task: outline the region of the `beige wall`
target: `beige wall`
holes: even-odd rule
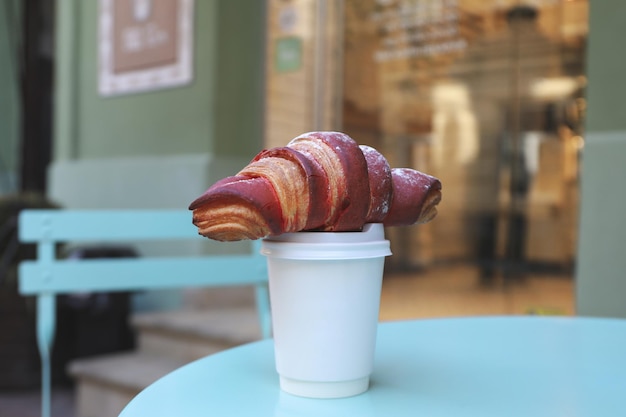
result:
[[[341,45],[337,23],[340,1],[312,0],[268,0],[267,23],[266,75],[267,87],[266,91],[265,142],[266,147],[284,146],[291,138],[308,131],[338,129],[339,121],[340,77]],[[276,60],[277,44],[287,38],[296,38],[301,42],[302,48],[301,66],[295,70],[281,71]]]

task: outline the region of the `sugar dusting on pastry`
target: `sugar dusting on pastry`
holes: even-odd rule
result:
[[[358,231],[367,223],[382,223],[386,226],[405,226],[428,222],[437,215],[437,206],[441,200],[441,182],[436,178],[411,168],[391,168],[383,155],[374,148],[358,144],[349,136],[339,132],[307,132],[295,138],[285,147],[262,151],[235,176],[218,181],[188,206],[193,212],[193,222],[202,236],[221,241],[252,240],[278,234],[312,230],[327,231]]]

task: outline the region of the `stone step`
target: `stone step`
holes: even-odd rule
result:
[[[185,364],[184,360],[170,358],[139,352],[129,352],[90,358],[75,360],[68,367],[69,374],[76,379],[76,416],[81,417],[85,416],[104,417],[113,417],[118,415],[126,404],[143,389],[163,376]]]
[[[137,331],[137,351],[188,361],[194,360],[224,349],[261,339],[261,332],[256,309],[252,306],[240,306],[215,309],[195,310],[183,310],[167,312],[147,313],[136,315],[131,320],[133,326]]]
[[[76,406],[78,417],[116,417],[126,404],[143,389],[164,375],[194,360],[228,348],[261,339],[261,332],[256,309],[252,306],[239,306],[213,309],[186,309],[174,311],[137,314],[131,318],[131,323],[137,332],[137,347],[135,351],[75,360],[68,366],[68,372],[77,381]]]

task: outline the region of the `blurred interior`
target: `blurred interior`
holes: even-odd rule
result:
[[[278,42],[281,36],[280,18],[290,6],[326,23],[303,35],[317,61],[303,61],[304,71],[269,75],[267,141],[280,144],[280,135],[293,130],[294,113],[288,122],[280,113],[288,99],[276,98],[280,80],[315,85],[311,92],[303,91],[301,97],[314,103],[303,118],[311,118],[319,126],[339,127],[358,141],[380,149],[393,166],[408,166],[441,178],[444,196],[437,218],[430,224],[387,230],[394,251],[386,269],[386,288],[416,288],[396,293],[414,299],[399,310],[389,301],[390,318],[422,316],[481,314],[574,314],[573,277],[577,246],[580,157],[584,142],[585,88],[585,57],[588,28],[588,2],[583,0],[522,2],[517,0],[492,2],[469,0],[415,1],[345,0],[342,8],[331,4],[306,8],[304,2],[270,3],[270,38]],[[504,301],[514,291],[524,295],[514,303]],[[316,35],[321,31],[330,42],[321,45]],[[493,302],[471,301],[472,293],[482,301],[486,293]],[[464,297],[457,297],[458,288],[465,288]],[[435,297],[441,302],[427,302]]]
[[[477,263],[481,267],[484,283],[492,282],[499,271],[509,278],[528,269],[555,266],[564,269],[572,265],[575,251],[575,224],[577,205],[578,154],[582,144],[582,114],[584,107],[584,50],[586,34],[586,2],[560,2],[542,6],[489,6],[487,2],[459,1],[407,2],[405,10],[379,6],[380,2],[352,2],[346,2],[346,21],[343,123],[345,131],[385,151],[393,166],[410,166],[439,177],[444,185],[445,195],[437,220],[428,225],[397,233],[394,261],[400,268],[455,262]],[[415,20],[413,15],[424,16],[422,20]]]
[[[444,198],[436,220],[425,226],[393,231],[394,254],[390,270],[448,268],[461,282],[468,275],[482,286],[513,285],[526,281],[538,286],[537,279],[572,279],[576,245],[579,155],[583,142],[585,40],[587,36],[587,1],[545,2],[534,5],[500,2],[455,0],[438,2],[406,2],[400,7],[375,2],[346,1],[343,122],[345,131],[382,149],[395,166],[410,166],[438,176],[444,185]],[[537,299],[501,313],[519,313],[537,306],[570,314],[573,308],[559,296],[554,301]],[[565,285],[565,294],[574,295]],[[452,308],[450,314],[461,312]]]

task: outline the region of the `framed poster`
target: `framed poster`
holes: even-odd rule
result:
[[[191,82],[193,75],[193,12],[194,0],[100,0],[98,49],[99,61],[99,93],[104,96],[111,96],[162,89],[184,85]]]

